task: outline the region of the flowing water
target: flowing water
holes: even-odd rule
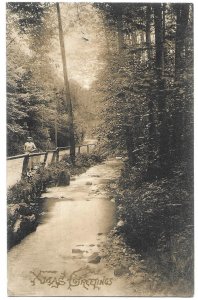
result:
[[[125,295],[126,291],[123,283],[121,279],[114,278],[113,271],[107,267],[102,259],[100,260],[101,252],[104,246],[107,234],[115,224],[115,206],[114,202],[110,200],[104,188],[107,183],[112,182],[119,176],[120,169],[122,165],[120,161],[112,159],[91,168],[85,173],[72,179],[69,186],[49,188],[47,193],[43,194],[41,201],[44,201],[44,212],[40,224],[35,232],[31,233],[19,244],[12,248],[8,254],[8,294],[11,296],[49,296],[108,295]],[[95,257],[95,263],[88,262],[93,253]]]

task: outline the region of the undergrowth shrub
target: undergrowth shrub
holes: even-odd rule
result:
[[[124,225],[119,229],[125,237],[128,244],[140,251],[144,253],[149,252],[154,254],[155,259],[166,273],[176,278],[184,277],[192,279],[193,275],[193,195],[192,178],[188,178],[192,176],[188,171],[186,164],[174,166],[170,177],[166,177],[150,182],[143,182],[141,175],[141,170],[125,168],[122,173],[116,194],[116,201],[118,205],[118,218],[122,220]]]

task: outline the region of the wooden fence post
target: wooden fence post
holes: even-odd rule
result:
[[[25,155],[23,162],[22,171],[21,178],[24,178],[27,174],[28,165],[29,161],[29,156],[28,153],[26,157]]]
[[[56,151],[54,151],[52,157],[51,163],[54,163],[56,160]]]
[[[56,162],[59,162],[59,148],[57,148],[56,151]]]
[[[87,145],[87,152],[89,155],[89,145]]]
[[[47,150],[44,157],[43,166],[44,167],[45,167],[48,155],[48,151]]]
[[[79,145],[78,150],[79,155],[80,153],[80,149],[81,147]]]

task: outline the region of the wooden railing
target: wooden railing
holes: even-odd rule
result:
[[[60,161],[64,155],[68,155],[69,157],[70,151],[70,146],[66,146],[68,147],[59,147],[53,150],[48,150],[44,152],[32,153],[28,154],[24,154],[13,156],[7,158],[7,182],[8,186],[10,186],[14,184],[19,180],[25,176],[27,175],[28,167],[29,162],[31,157],[38,157],[40,158],[38,163],[38,167],[39,166],[45,167],[52,163]],[[76,146],[76,153],[90,153],[93,148],[95,148],[96,144],[84,144]]]

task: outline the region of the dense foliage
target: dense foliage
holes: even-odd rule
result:
[[[153,256],[152,264],[156,267],[157,263],[172,282],[179,280],[184,283],[185,288],[189,285],[188,294],[192,289],[193,279],[193,8],[191,4],[152,4],[138,3],[134,4],[104,3],[96,5],[104,18],[106,41],[106,70],[98,84],[104,107],[103,111],[104,121],[102,129],[99,133],[101,148],[107,153],[114,153],[125,158],[125,166],[118,184],[112,193],[115,198],[117,206],[117,214],[119,222],[118,232],[124,235],[128,244],[147,255]]]
[[[69,129],[68,106],[65,101],[63,76],[60,52],[58,29],[58,24],[55,5],[51,3],[33,3],[8,3],[7,6],[7,146],[8,156],[23,153],[23,145],[29,135],[33,137],[37,148],[41,150],[69,145]],[[77,144],[84,138],[86,131],[90,131],[89,125],[93,122],[92,94],[74,79],[70,77],[70,90],[73,106],[75,137]],[[64,29],[69,36],[75,33],[72,17],[64,19],[65,8],[63,6],[63,21]],[[75,7],[67,6],[66,14],[74,11]],[[81,56],[80,51],[77,55]],[[69,62],[74,59],[71,57]],[[51,143],[48,142],[50,137]]]
[[[106,119],[104,125],[105,139],[111,148],[124,152],[128,156],[131,165],[147,170],[148,177],[152,179],[168,174],[173,163],[192,157],[193,152],[193,132],[192,128],[193,120],[193,83],[192,20],[192,6],[188,4],[179,5],[167,4],[109,4],[97,4],[104,15],[107,28],[106,33],[108,41],[108,53],[106,61],[107,65],[105,81],[103,85],[104,115]],[[108,79],[108,87],[104,87]],[[117,37],[117,47],[114,46]],[[100,136],[104,140],[104,133]]]

